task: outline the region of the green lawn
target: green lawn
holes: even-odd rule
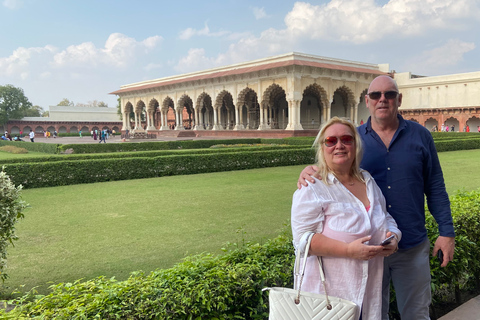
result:
[[[18,224],[18,234],[20,238],[15,247],[8,250],[8,271],[10,278],[5,282],[7,293],[24,284],[23,291],[38,285],[43,293],[48,282],[65,282],[82,278],[88,279],[101,275],[125,279],[131,271],[140,270],[148,271],[170,267],[187,255],[202,252],[220,252],[220,248],[228,242],[259,241],[276,236],[289,220],[292,194],[295,190],[297,177],[303,166],[293,166],[261,169],[102,183],[24,190],[24,199],[32,206],[25,211],[26,218]],[[479,187],[480,150],[442,153],[440,155],[449,194],[459,189],[473,190]]]

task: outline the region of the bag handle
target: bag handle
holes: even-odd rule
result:
[[[295,275],[294,288],[297,288],[297,277],[300,276],[300,280],[298,282],[297,297],[295,299],[295,304],[300,304],[300,298],[301,286],[303,281],[306,265],[308,255],[312,239],[315,233],[311,232],[307,232],[302,236],[302,240],[300,241],[300,245],[305,244],[304,250],[299,250],[303,248],[298,247],[295,261]],[[322,257],[318,256],[319,270],[320,274],[320,278],[324,288],[327,305],[327,309],[331,311],[332,307],[330,301],[328,297],[326,286],[325,282],[326,282],[322,264],[321,258]],[[301,258],[302,260],[301,254],[303,251],[303,256],[301,272],[297,273]],[[306,242],[304,238],[304,237],[307,237]]]

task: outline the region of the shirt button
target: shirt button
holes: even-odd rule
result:
[[[391,189],[391,186],[388,186],[388,189]]]
[[[388,205],[389,208],[391,208],[391,205]]]
[[[388,167],[387,170],[390,170],[390,167]]]

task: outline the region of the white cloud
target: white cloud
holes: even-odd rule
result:
[[[195,36],[199,36],[218,37],[223,36],[228,34],[231,32],[226,31],[210,32],[210,30],[206,22],[204,28],[199,30],[192,28],[188,28],[180,32],[179,37],[182,40],[188,40],[193,37]]]
[[[23,6],[23,0],[4,0],[2,3],[3,6],[7,8],[12,10],[17,9]]]
[[[208,58],[205,54],[205,50],[202,48],[194,48],[189,50],[188,55],[180,59],[178,63],[174,68],[177,71],[183,73],[211,68],[227,64],[226,63],[223,55],[220,55],[216,58]]]
[[[23,79],[28,78],[31,69],[37,66],[41,66],[48,62],[49,57],[58,50],[52,46],[46,46],[44,47],[35,47],[29,48],[19,47],[8,57],[4,58],[0,58],[0,75],[14,78],[19,75]]]
[[[82,43],[78,45],[73,45],[56,54],[53,59],[53,65],[58,67],[69,66],[94,67],[100,64],[120,67],[125,66],[137,59],[140,51],[147,53],[158,45],[163,39],[159,36],[150,37],[144,40],[139,42],[134,39],[119,33],[112,33],[105,43],[104,48],[97,48],[93,43],[89,42]]]
[[[391,0],[384,5],[379,5],[376,0],[332,0],[326,4],[316,5],[304,2],[296,2],[291,10],[285,17],[285,29],[266,29],[257,36],[248,33],[237,34],[227,51],[214,57],[208,57],[203,49],[191,49],[185,57],[181,58],[175,68],[177,71],[188,72],[225,64],[236,63],[262,57],[293,51],[298,51],[302,46],[307,46],[313,43],[334,45],[340,42],[343,46],[350,45],[372,45],[372,51],[381,50],[381,46],[386,40],[399,39],[421,39],[429,34],[446,31],[465,30],[476,28],[480,17],[479,0]],[[196,35],[209,35],[210,31],[206,24],[203,30],[187,29],[182,32],[181,38],[188,39]],[[233,37],[231,33],[227,38]]]
[[[419,55],[412,58],[408,66],[411,70],[415,70],[416,73],[430,73],[430,70],[436,70],[436,69],[448,67],[456,65],[462,61],[465,54],[475,49],[475,44],[471,42],[466,42],[456,39],[450,39],[443,45],[423,52]]]
[[[259,20],[267,17],[267,15],[263,6],[262,8],[257,7],[253,7],[252,10],[256,20]]]

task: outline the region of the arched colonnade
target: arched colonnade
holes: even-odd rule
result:
[[[231,86],[231,89],[214,90],[193,88],[182,93],[174,91],[167,93],[137,95],[134,97],[122,97],[123,130],[131,130],[131,132],[143,132],[169,130],[263,130],[276,129],[293,130],[318,129],[320,125],[332,116],[338,116],[350,118],[356,123],[368,118],[368,114],[363,97],[366,93],[370,79],[364,83],[328,80],[328,83],[318,83],[312,79],[306,79],[312,81],[299,81],[305,83],[300,88],[299,92],[288,93],[288,88],[272,81],[263,91],[261,85],[254,86],[249,85],[239,89],[239,85]]]

